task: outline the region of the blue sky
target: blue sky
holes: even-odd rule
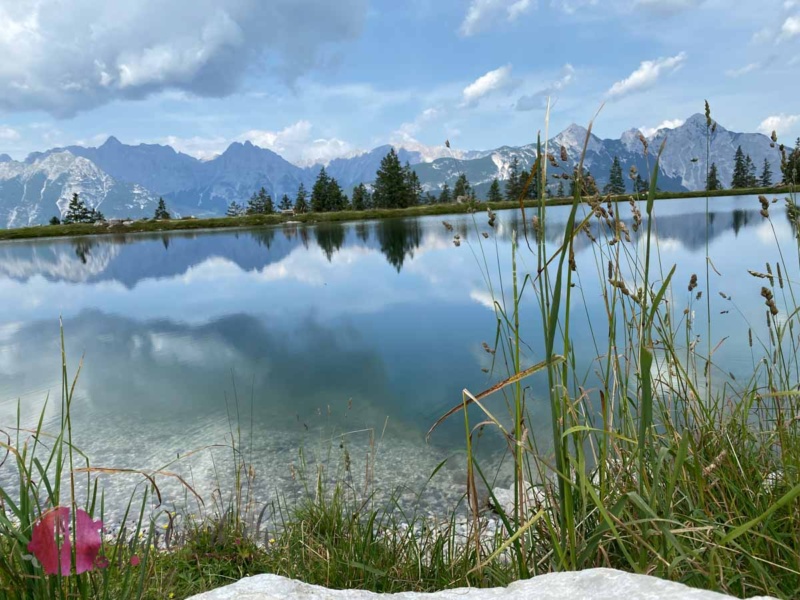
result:
[[[299,163],[327,160],[390,142],[438,155],[445,139],[461,151],[531,143],[545,126],[544,98],[552,98],[551,136],[573,122],[586,124],[604,103],[594,131],[603,137],[618,137],[623,130],[679,123],[711,101],[714,116],[723,126],[737,131],[776,130],[785,142],[800,134],[800,0],[337,0],[13,0],[0,0],[0,151],[21,159],[30,151],[77,143],[97,145],[113,134],[125,143],[166,143],[198,157],[212,157],[233,141],[249,140]]]

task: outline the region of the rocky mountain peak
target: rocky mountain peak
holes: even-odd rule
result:
[[[102,148],[115,148],[123,146],[123,144],[116,137],[112,135],[107,138],[107,139],[101,147]]]
[[[640,138],[644,136],[641,131],[635,127],[624,132],[623,133],[620,139],[625,148],[630,152],[637,153],[642,153],[644,149]]]

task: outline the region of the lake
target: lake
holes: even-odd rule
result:
[[[193,450],[229,440],[237,432],[258,473],[257,488],[261,501],[281,494],[291,499],[302,493],[303,470],[314,479],[317,463],[329,464],[328,475],[348,478],[359,487],[368,475],[381,489],[406,486],[404,495],[411,499],[441,461],[453,457],[428,486],[424,501],[433,507],[458,497],[464,490],[464,419],[454,418],[426,441],[425,434],[436,418],[461,400],[461,389],[479,392],[503,377],[505,371],[481,345],[495,346],[496,318],[485,275],[484,254],[495,292],[510,292],[512,230],[523,234],[520,211],[502,211],[491,229],[484,213],[324,225],[12,242],[0,243],[0,430],[14,426],[19,402],[24,426],[33,425],[50,393],[44,429],[57,429],[61,386],[59,320],[62,315],[70,374],[84,357],[73,408],[74,439],[98,467],[158,468]],[[760,281],[746,271],[763,271],[779,259],[777,240],[791,270],[783,276],[797,278],[797,243],[781,202],[770,207],[771,221],[760,217],[757,198],[712,198],[708,226],[712,276],[713,343],[726,339],[714,355],[720,370],[734,375],[751,373],[759,354],[748,345],[748,327],[759,341],[767,335]],[[659,257],[664,274],[677,263],[671,301],[690,306],[697,323],[705,323],[706,302],[690,300],[705,287],[706,223],[704,198],[656,202]],[[590,375],[595,354],[591,332],[602,335],[605,318],[594,246],[582,235],[575,241],[581,301],[571,317],[579,361]],[[207,450],[168,467],[183,474],[205,494],[231,474],[210,458],[223,450]],[[545,444],[550,427],[544,382],[534,377],[528,383],[530,426]],[[535,294],[529,293],[522,314],[528,333],[527,362],[542,360]],[[547,246],[552,252],[560,242],[568,207],[548,208]],[[490,431],[483,442],[485,461],[499,462],[503,443]],[[536,258],[521,240],[520,270],[535,275]],[[127,495],[127,479],[105,479],[111,497]],[[699,275],[700,287],[690,294],[686,287],[693,272]],[[627,246],[641,254],[640,231]],[[630,224],[630,206],[619,204],[620,216]],[[165,491],[177,493],[176,483],[164,480]],[[7,464],[0,479],[9,481]]]

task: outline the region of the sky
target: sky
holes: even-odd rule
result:
[[[648,133],[661,126],[674,127],[702,108],[706,98],[718,123],[733,131],[776,131],[784,142],[792,142],[800,133],[800,0],[335,0],[0,0],[0,152],[22,160],[29,152],[73,144],[99,145],[111,134],[126,144],[159,143],[207,160],[235,141],[249,140],[298,164],[320,163],[390,143],[437,156],[448,139],[455,152],[533,143],[539,131],[553,135],[575,122],[586,126],[595,115],[594,133],[612,139],[634,126]]]

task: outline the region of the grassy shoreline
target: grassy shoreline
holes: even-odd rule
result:
[[[150,220],[133,221],[130,225],[101,226],[92,224],[46,225],[0,230],[0,241],[61,237],[89,236],[126,233],[165,232],[210,229],[231,229],[297,223],[311,224],[322,222],[337,222],[459,214],[467,213],[474,206],[470,204],[434,204],[398,209],[372,209],[361,211],[350,210],[325,213],[308,213],[291,216],[276,214],[233,217],[217,217],[158,221]],[[791,193],[791,188],[780,187],[688,192],[658,192],[655,199],[661,200],[769,194]],[[498,210],[519,208],[520,204],[516,201],[480,202],[479,207]],[[547,206],[566,206],[572,203],[572,198],[554,198],[547,201]],[[615,202],[627,202],[632,195],[627,194],[602,198]],[[524,204],[525,208],[533,209],[539,206],[539,200],[527,200]]]

